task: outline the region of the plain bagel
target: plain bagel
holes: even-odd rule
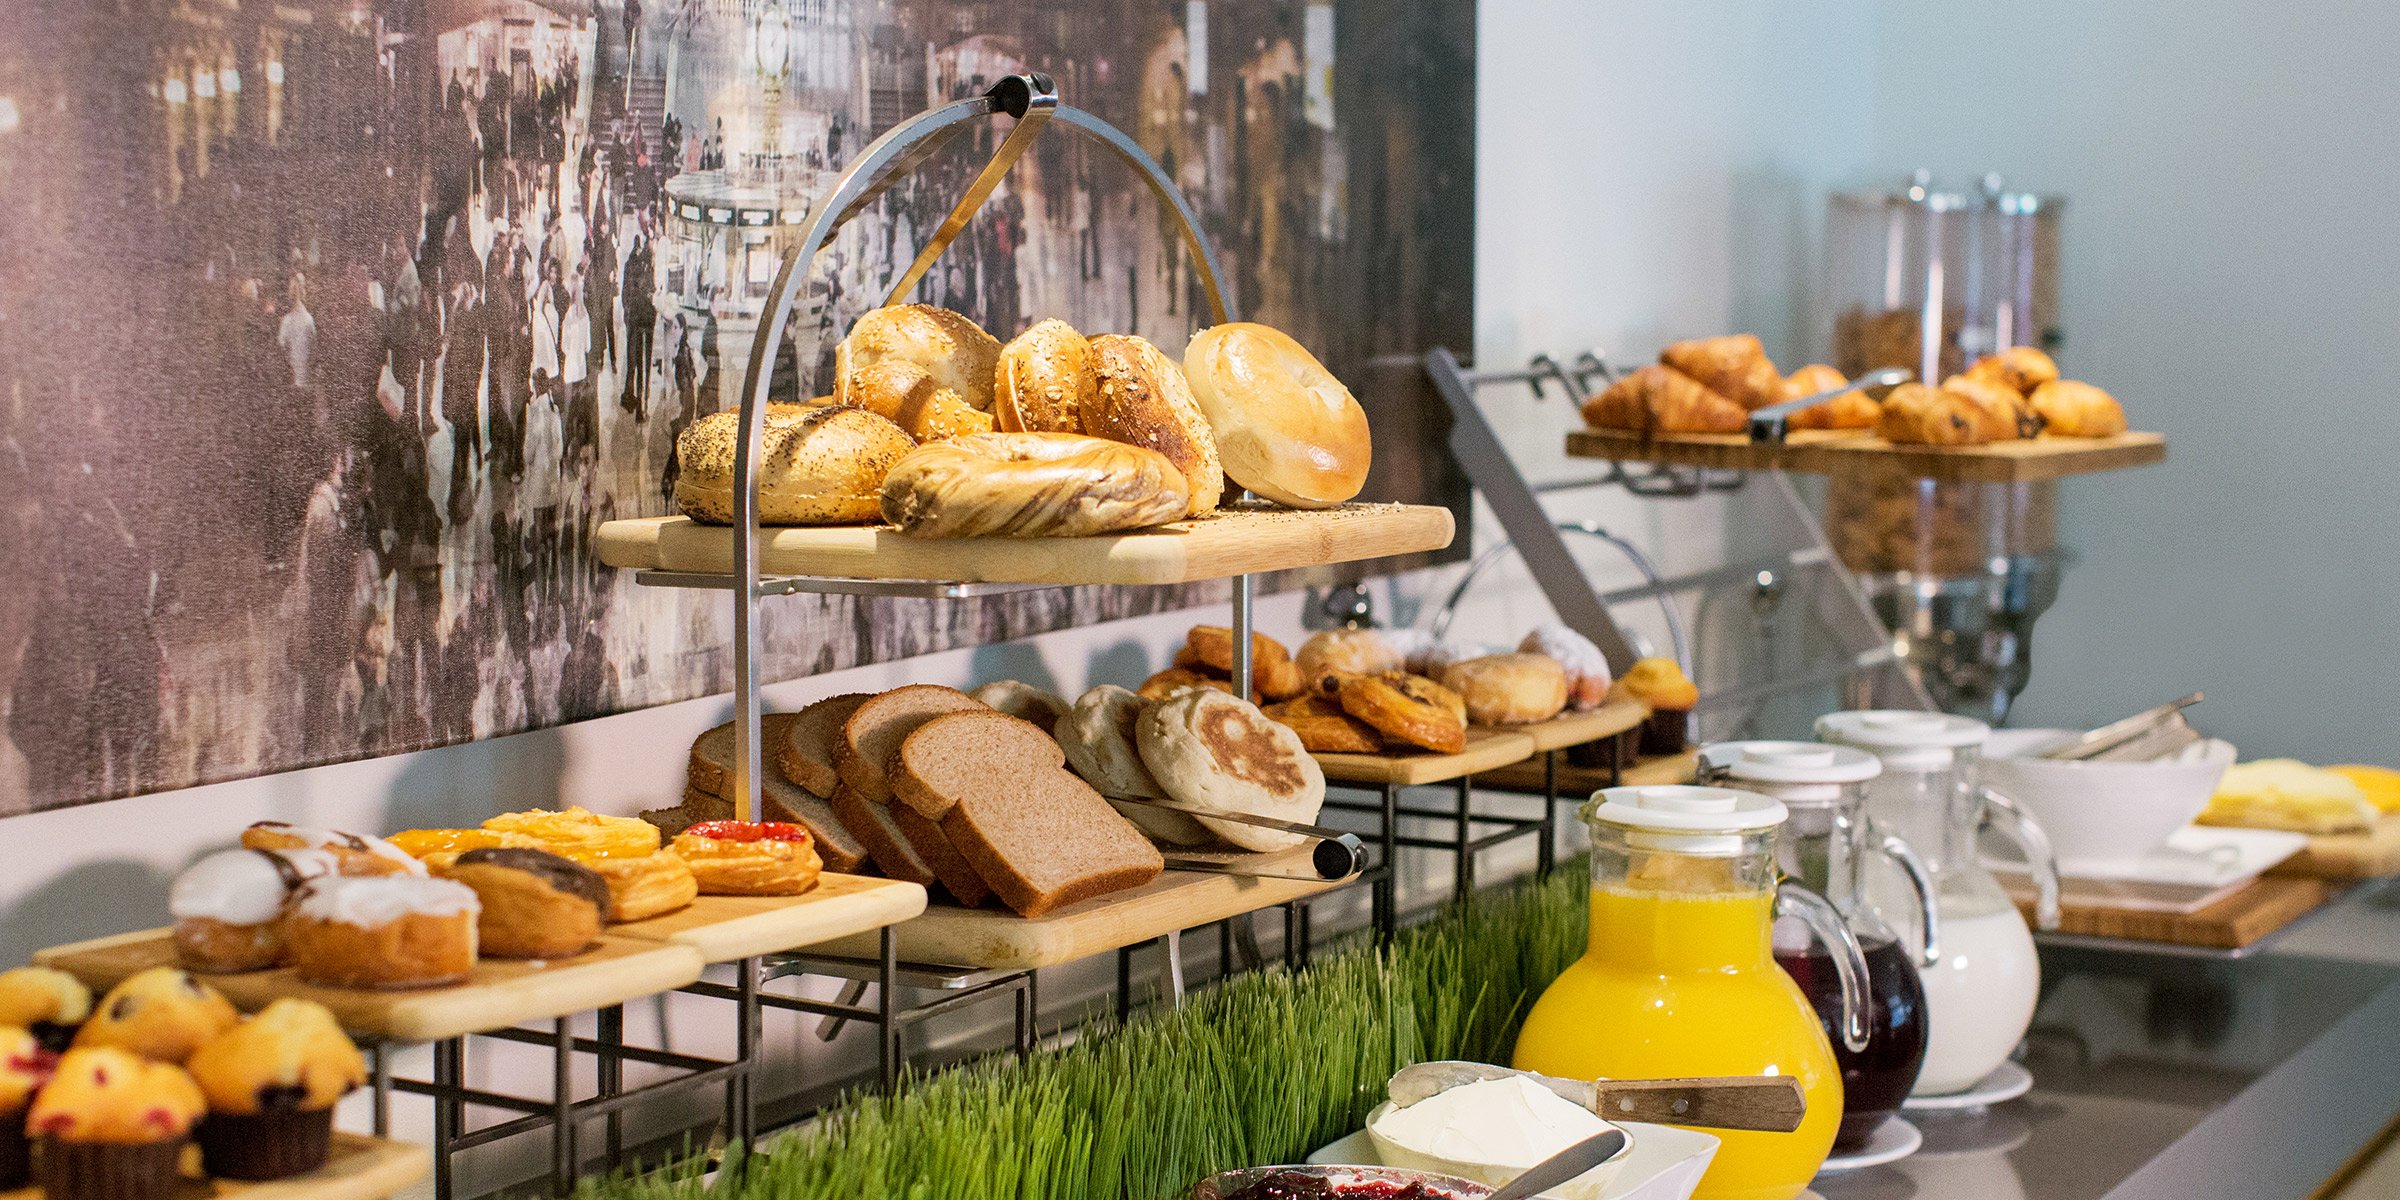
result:
[[[992,408],[995,371],[1001,346],[998,340],[960,313],[931,305],[915,304],[878,308],[863,315],[836,347],[834,399],[839,403],[868,408],[850,397],[858,373],[883,361],[897,359],[923,366],[936,386],[951,390],[971,408],[987,413]]]
[[[872,523],[881,515],[880,496],[887,472],[915,447],[912,439],[893,422],[859,409],[817,406],[772,405],[767,414],[760,447],[758,478],[759,517],[762,524],[799,525]],[[733,518],[735,444],[740,432],[739,410],[726,410],[701,418],[679,436],[676,451],[680,469],[675,491],[678,507],[688,517],[705,523],[730,524]]]
[[[903,533],[925,538],[1086,536],[1146,527],[1176,520],[1187,511],[1189,492],[1181,472],[1157,452],[1092,437],[1059,433],[984,433],[928,443],[902,456],[883,479],[880,513]]]
[[[1371,461],[1371,439],[1367,415],[1348,389],[1299,343],[1279,330],[1261,324],[1236,322],[1209,328],[1193,338],[1182,363],[1190,387],[1213,431],[1224,474],[1236,484],[1282,505],[1307,509],[1325,508],[1354,498],[1365,485]]]
[[[1176,362],[1143,338],[1127,335],[1104,335],[1088,340],[1080,415],[1083,433],[1155,451],[1165,457],[1188,480],[1189,516],[1213,512],[1223,494],[1224,476],[1213,431]]]

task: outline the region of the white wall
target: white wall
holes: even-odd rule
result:
[[[2400,6],[2042,0],[1944,6],[1884,0],[1875,9],[1874,158],[1892,174],[1923,164],[1961,181],[1998,169],[2022,187],[2065,194],[2062,302],[2066,369],[2115,390],[2138,427],[2165,430],[2172,445],[2167,466],[2066,483],[2062,492],[2063,539],[2078,554],[2056,608],[2038,624],[2021,724],[2078,723],[2112,717],[2199,688],[2211,695],[2194,719],[2255,755],[2286,754],[2322,761],[2393,761],[2400,703],[2400,539],[2391,480],[2400,434],[2400,84]]]

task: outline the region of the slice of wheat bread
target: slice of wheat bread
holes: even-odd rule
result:
[[[814,837],[825,870],[846,874],[859,873],[869,859],[867,846],[848,830],[824,799],[799,787],[772,771],[762,772],[761,791],[765,811],[754,815],[755,820],[787,822],[805,827]],[[733,742],[730,724],[710,731],[695,743],[692,756],[695,767],[695,780],[687,786],[684,808],[698,820],[731,819],[734,805],[720,791],[699,786],[697,766],[705,758],[720,786],[730,785]]]
[[[1037,917],[1076,902],[1148,882],[1163,871],[1163,859],[1154,844],[1081,779],[1054,762],[1034,759],[1024,747],[1001,745],[1017,738],[985,722],[955,716],[938,719],[911,735],[911,763],[928,763],[919,782],[940,792],[949,805],[939,827],[948,841],[1008,906],[1024,917]],[[918,811],[912,804],[894,806],[904,823]],[[989,765],[996,750],[1003,764]]]
[[[995,711],[951,713],[926,722],[904,738],[885,766],[885,775],[895,799],[932,823],[943,820],[966,776],[994,774],[1011,778],[1065,768],[1066,754],[1058,742],[1030,721]],[[927,736],[938,724],[941,732]]]
[[[946,891],[962,906],[979,907],[993,893],[980,872],[954,844],[941,826],[924,818],[903,803],[883,807],[912,848],[917,851]]]
[[[894,879],[926,885],[934,883],[936,878],[931,868],[909,843],[892,819],[890,810],[864,801],[846,787],[837,787],[828,799],[828,804],[845,829],[864,846],[869,857],[882,874]]]
[[[841,783],[836,766],[836,749],[844,722],[873,695],[869,693],[853,693],[826,698],[802,708],[783,728],[780,735],[768,740],[768,749],[781,773],[791,782],[815,794],[831,798]]]
[[[991,711],[962,691],[936,685],[909,685],[878,694],[860,706],[843,725],[835,756],[840,779],[868,802],[888,805],[893,797],[883,768],[908,734],[929,720],[950,713]]]
[[[731,722],[707,730],[694,742],[688,759],[687,784],[689,788],[712,795],[725,796],[731,791],[729,781],[735,750],[735,735]],[[791,725],[799,714],[762,714],[761,721],[761,743],[762,766],[773,767],[776,748],[785,738]]]

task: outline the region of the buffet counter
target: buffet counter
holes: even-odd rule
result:
[[[2036,1086],[2024,1099],[1974,1113],[1909,1113],[1926,1137],[1920,1152],[1892,1165],[1822,1176],[1814,1186],[1826,1200],[1900,1200],[1913,1196],[1987,1200],[2182,1200],[2204,1196],[2267,1198],[2356,1195],[2342,1190],[2346,1168],[2371,1154],[2400,1107],[2400,988],[2400,889],[2369,883],[2252,956],[2237,959],[2044,947],[2044,998],[2027,1045]]]

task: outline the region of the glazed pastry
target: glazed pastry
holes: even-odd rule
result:
[[[290,897],[309,880],[340,873],[340,862],[331,852],[310,849],[278,850],[232,849],[205,856],[178,876],[170,890],[169,909],[175,920],[173,936],[180,963],[190,970],[212,973],[235,973],[266,969],[280,962],[284,951],[282,925]]]
[[[1747,426],[1747,409],[1692,378],[1667,366],[1644,366],[1615,381],[1599,395],[1586,402],[1582,413],[1587,423],[1595,428],[1625,430],[1644,434],[1663,433],[1739,433]]]
[[[687,907],[700,893],[691,867],[671,851],[660,850],[638,855],[574,855],[574,861],[598,874],[606,884],[609,894],[608,920],[615,923],[643,920]]]
[[[1464,700],[1446,687],[1424,677],[1395,672],[1340,677],[1336,700],[1347,714],[1371,726],[1388,738],[1440,753],[1458,753],[1465,749]]]
[[[1904,383],[1894,388],[1884,400],[1876,429],[1877,434],[1892,443],[1947,446],[1980,444],[1989,440],[1990,420],[1982,407],[1959,393],[1934,389],[1915,383]]]
[[[245,828],[240,840],[242,847],[257,850],[283,850],[316,849],[332,854],[339,863],[339,874],[365,876],[399,874],[425,876],[426,868],[402,849],[383,839],[335,830],[296,826],[278,821],[262,821]]]
[[[1362,628],[1341,628],[1318,632],[1302,644],[1295,658],[1305,682],[1313,688],[1329,677],[1338,674],[1371,674],[1402,669],[1403,658],[1377,630]]]
[[[1660,363],[1696,381],[1708,389],[1750,410],[1777,403],[1782,397],[1782,377],[1765,353],[1758,337],[1747,333],[1674,343],[1660,353]]]
[[[1104,335],[1088,340],[1080,415],[1084,434],[1150,450],[1163,456],[1183,477],[1188,489],[1188,517],[1215,511],[1223,494],[1225,478],[1213,430],[1178,364],[1145,339],[1131,335]]]
[[[1291,729],[1300,737],[1303,747],[1311,753],[1381,753],[1385,741],[1375,728],[1348,715],[1334,698],[1310,694],[1267,706],[1262,711],[1271,719]]]
[[[322,1167],[329,1157],[334,1105],[346,1094],[364,1083],[368,1074],[362,1056],[328,1009],[309,1000],[277,999],[249,1019],[199,1049],[187,1066],[209,1109],[196,1130],[205,1169],[212,1176],[252,1182],[285,1178]]]
[[[460,852],[442,875],[473,889],[481,907],[476,926],[479,952],[488,957],[543,960],[570,957],[592,946],[598,939],[611,904],[608,885],[597,872],[558,855],[531,849],[477,849]]]
[[[964,436],[920,446],[899,460],[886,477],[881,492],[882,517],[908,536],[937,539],[980,537],[1079,537],[1126,531],[1168,523],[1187,515],[1191,486],[1171,461],[1152,450],[1094,437],[1060,433],[990,433]]]
[[[1257,323],[1233,322],[1204,330],[1192,339],[1182,360],[1189,386],[1207,421],[1228,480],[1287,508],[1322,509],[1351,499],[1362,490],[1370,468],[1372,447],[1367,415],[1352,393],[1305,348],[1282,331]]]
[[[1064,320],[1044,319],[1014,338],[1002,349],[995,379],[994,416],[998,429],[1008,432],[1082,432],[1080,407],[1089,342]]]
[[[1548,720],[1564,708],[1569,694],[1565,670],[1556,659],[1537,653],[1515,653],[1475,659],[1452,665],[1443,676],[1442,685],[1459,694],[1467,708],[1468,719],[1476,725],[1510,725]]]
[[[1978,360],[1964,373],[1969,376],[1994,380],[2021,394],[2030,395],[2042,385],[2060,379],[2060,373],[2054,361],[2042,350],[2028,346],[2013,346]]]
[[[473,829],[428,829],[410,830],[392,835],[390,841],[423,863],[435,874],[441,873],[466,851],[481,849],[540,849],[542,844],[534,838],[518,833],[506,833],[477,828]]]
[[[2052,380],[2042,384],[2031,394],[2030,407],[2045,424],[2046,432],[2069,437],[2108,437],[2126,432],[2127,422],[2122,407],[2109,393],[2093,385],[2073,380]]]
[[[1207,688],[1230,695],[1232,691],[1231,682],[1187,667],[1171,667],[1146,679],[1137,690],[1138,695],[1145,700],[1160,701],[1191,688]]]
[[[91,1013],[93,995],[81,981],[65,972],[43,967],[22,967],[0,972],[0,1025],[27,1029],[51,1052],[63,1051]]]
[[[0,1025],[0,1191],[22,1187],[30,1176],[30,1145],[25,1130],[25,1120],[33,1095],[50,1079],[57,1057],[30,1032],[20,1027]]]
[[[657,829],[640,819],[599,815],[575,805],[563,811],[532,810],[498,815],[483,822],[484,830],[521,834],[534,840],[541,848],[572,858],[596,856],[638,856],[658,852],[661,843]]]
[[[1649,705],[1653,711],[1645,723],[1640,740],[1641,753],[1655,755],[1681,753],[1688,739],[1690,710],[1697,705],[1699,691],[1672,658],[1644,658],[1633,664],[1611,689],[1610,699],[1634,699]]]
[[[1321,768],[1304,748],[1298,735],[1247,703],[1219,693],[1191,690],[1146,709],[1137,722],[1137,744],[1146,767],[1179,806],[1204,811],[1242,813],[1299,822],[1314,822],[1322,806],[1326,782]],[[1194,818],[1218,837],[1243,849],[1270,852],[1294,848],[1307,841],[1302,835],[1200,816]]]
[[[104,995],[74,1041],[74,1048],[117,1048],[155,1061],[181,1064],[201,1045],[235,1023],[239,1015],[229,1001],[213,988],[181,969],[157,966],[137,973],[119,983]]]
[[[1604,655],[1590,639],[1561,623],[1554,622],[1538,626],[1530,631],[1517,647],[1520,651],[1543,654],[1558,662],[1565,671],[1568,685],[1568,705],[1578,711],[1588,711],[1604,703],[1612,681],[1610,669]]]
[[[424,987],[462,982],[471,975],[477,952],[476,922],[481,908],[475,892],[466,885],[446,879],[398,877],[378,878],[332,878],[313,881],[297,897],[285,931],[292,965],[303,980],[326,986],[389,989]]]
[[[206,1107],[195,1081],[178,1065],[147,1061],[115,1048],[77,1048],[61,1058],[51,1079],[36,1097],[26,1117],[27,1132],[40,1143],[34,1175],[46,1200],[169,1200],[181,1189],[177,1168],[191,1129]]]
[[[847,404],[847,390],[859,373],[881,362],[897,360],[923,367],[937,386],[954,392],[972,409],[988,413],[993,407],[993,392],[1001,348],[1000,342],[970,319],[954,311],[923,303],[882,307],[863,314],[835,349],[835,401]]]
[[[1966,398],[1980,414],[1980,425],[1985,441],[2004,441],[2033,436],[2040,431],[2040,422],[2023,395],[2007,385],[1991,379],[1963,376],[1951,376],[1943,382],[1941,390]]]
[[[1064,699],[1050,692],[1016,680],[999,680],[979,686],[969,693],[976,700],[994,709],[1034,724],[1046,733],[1052,732],[1070,707]]]
[[[771,406],[761,436],[757,495],[759,519],[765,525],[828,525],[872,523],[879,518],[881,488],[894,465],[915,447],[915,441],[894,422],[861,408]],[[675,494],[678,511],[695,521],[720,525],[732,523],[734,462],[741,428],[737,408],[704,416],[682,432],[674,450],[679,468]]]
[[[796,824],[718,821],[696,824],[675,839],[672,851],[689,865],[702,894],[778,896],[801,895],[815,886],[823,868],[809,832]]]
[[[1880,418],[1881,405],[1862,390],[1852,389],[1790,415],[1786,424],[1792,429],[1872,429]],[[1837,369],[1824,364],[1810,364],[1796,370],[1784,379],[1782,399],[1787,402],[1845,386],[1847,380]]]

